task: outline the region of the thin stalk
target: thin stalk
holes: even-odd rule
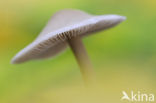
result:
[[[92,66],[89,58],[86,51],[81,39],[81,37],[73,37],[75,38],[68,39],[68,43],[77,61],[80,68],[80,70],[82,74],[82,76],[86,85],[89,85],[93,83],[94,81],[94,74]]]

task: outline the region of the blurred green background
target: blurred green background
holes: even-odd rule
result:
[[[156,93],[156,21],[156,0],[0,0],[0,103],[105,103],[103,102],[111,103],[123,103],[120,99],[122,96],[122,91],[130,92],[131,90],[136,91],[140,91],[143,93]],[[115,28],[100,32],[88,37],[83,40],[93,64],[97,77],[97,88],[87,91],[84,88],[83,83],[79,69],[72,52],[68,49],[60,55],[54,58],[41,61],[33,61],[18,65],[14,65],[10,64],[11,58],[19,51],[34,40],[35,38],[42,29],[50,17],[55,13],[55,12],[67,8],[71,8],[83,10],[92,14],[117,14],[126,16],[127,20],[116,27]]]

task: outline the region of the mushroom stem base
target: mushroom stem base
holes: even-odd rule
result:
[[[80,66],[80,70],[82,74],[85,84],[88,85],[93,84],[94,80],[95,82],[94,78],[94,74],[92,66],[89,58],[86,51],[81,39],[81,37],[75,37],[70,39],[69,38],[68,43],[77,61],[79,66]]]

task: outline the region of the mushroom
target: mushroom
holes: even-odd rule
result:
[[[126,19],[125,18],[124,16],[114,15],[99,15],[101,16],[93,15],[89,14],[79,10],[62,10],[53,15],[45,27],[37,38],[32,43],[22,50],[12,59],[11,63],[16,64],[25,62],[29,60],[38,59],[40,59],[52,57],[56,55],[65,49],[68,45],[71,49],[80,67],[80,70],[84,79],[86,83],[87,84],[93,80],[94,76],[93,70],[91,64],[84,46],[82,42],[82,38],[89,35],[94,32],[107,29],[115,26]]]

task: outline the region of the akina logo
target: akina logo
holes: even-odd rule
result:
[[[129,93],[125,92],[127,91],[122,91],[122,95],[123,95],[121,99],[122,101],[125,100],[123,101],[137,102],[149,102],[147,103],[151,102],[154,102],[154,94],[152,93],[143,93],[139,91],[136,92],[132,91]]]

